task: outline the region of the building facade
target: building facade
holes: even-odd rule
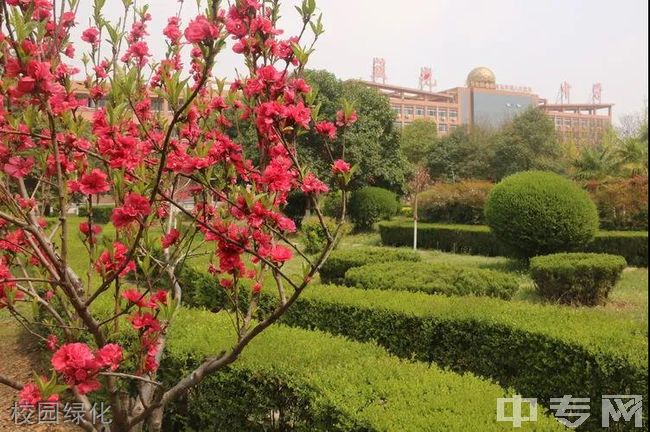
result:
[[[364,81],[367,86],[375,88],[381,93],[387,96],[396,115],[396,125],[401,128],[417,119],[424,119],[433,121],[437,124],[439,135],[445,135],[462,125],[478,125],[495,128],[499,127],[530,107],[536,106],[543,110],[552,120],[560,138],[564,140],[573,140],[578,144],[593,145],[599,142],[607,128],[611,126],[613,104],[550,104],[527,87],[497,84],[495,75],[489,68],[477,67],[468,74],[465,87],[457,87],[439,92],[428,91]]]

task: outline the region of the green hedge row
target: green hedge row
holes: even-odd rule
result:
[[[392,290],[418,292],[425,292],[430,294],[490,296],[509,300],[518,291],[520,283],[518,278],[512,275],[492,270],[417,262],[389,262],[365,265],[348,270],[345,275],[345,285],[366,289]]]
[[[611,312],[498,300],[489,298],[433,296],[421,293],[368,290],[331,286],[312,286],[292,307],[283,320],[287,324],[346,336],[359,341],[374,341],[400,357],[434,363],[461,372],[470,372],[496,380],[505,387],[513,388],[526,397],[536,397],[546,404],[550,398],[571,394],[599,401],[602,394],[642,394],[647,401],[648,355],[647,329]],[[211,279],[195,273],[189,281],[184,282],[185,292],[209,286],[210,282],[197,284],[200,279]],[[593,405],[590,419],[592,428],[600,421],[600,406]],[[274,294],[265,294],[261,309],[267,309],[275,302]],[[212,291],[216,290],[212,281]]]
[[[185,398],[166,411],[165,430],[250,432],[263,431],[321,431],[325,432],[374,431],[414,432],[429,431],[504,431],[510,429],[508,423],[496,423],[496,399],[507,393],[496,385],[468,374],[460,375],[431,366],[397,359],[374,344],[353,342],[320,332],[277,326],[269,329],[251,343],[236,362],[228,368],[208,378]],[[161,379],[167,383],[173,383],[197,366],[203,358],[227,349],[234,341],[231,323],[225,315],[196,310],[182,310],[170,330],[162,371],[169,371]],[[549,416],[542,414],[537,422],[524,424],[524,430],[547,431],[564,430],[562,426]]]
[[[427,249],[437,249],[450,252],[490,256],[510,256],[511,252],[507,247],[499,243],[487,226],[433,224],[418,224],[418,246]],[[583,248],[583,252],[605,253],[623,256],[630,265],[648,267],[648,232],[600,231],[592,242]],[[379,230],[383,244],[389,246],[408,246],[413,244],[413,227],[411,222],[388,222],[379,224]]]
[[[383,247],[360,247],[356,248],[343,249],[334,251],[320,270],[321,281],[325,283],[343,283],[346,272],[351,268],[358,267],[368,264],[395,261],[419,261],[421,258],[417,252],[406,249],[390,249]]]
[[[648,357],[647,331],[643,326],[621,319],[615,314],[583,309],[537,305],[486,298],[432,296],[420,293],[359,290],[347,287],[322,286],[310,288],[283,321],[291,325],[343,335],[359,341],[375,341],[399,357],[433,363],[458,372],[469,372],[496,380],[504,387],[516,389],[521,395],[538,398],[543,405],[548,406],[550,398],[571,394],[577,397],[590,397],[593,402],[590,419],[582,430],[600,430],[600,401],[603,394],[641,394],[647,401]],[[624,429],[633,429],[630,422]],[[643,413],[647,419],[647,404]]]

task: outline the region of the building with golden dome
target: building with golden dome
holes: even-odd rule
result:
[[[491,69],[481,66],[473,69],[468,75],[464,87],[457,87],[438,92],[433,92],[373,82],[363,81],[367,86],[375,88],[390,99],[391,105],[396,115],[396,124],[401,128],[417,119],[426,119],[436,122],[440,136],[444,135],[463,125],[481,125],[487,127],[499,127],[532,106],[539,106],[553,121],[560,137],[565,140],[572,140],[586,145],[598,143],[606,129],[611,126],[613,104],[549,104],[547,100],[534,93],[530,87],[498,84],[496,76]]]

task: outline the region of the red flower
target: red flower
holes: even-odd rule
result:
[[[128,248],[120,242],[115,242],[113,245],[113,251],[112,255],[108,250],[103,251],[98,260],[95,264],[95,268],[100,274],[104,275],[117,270],[121,268],[126,262],[128,252]],[[135,270],[135,262],[131,259],[120,273],[120,276],[124,276],[130,272]]]
[[[86,195],[91,195],[98,194],[106,192],[110,190],[110,186],[107,180],[108,175],[99,169],[93,169],[91,173],[85,174],[81,177],[79,184],[79,188],[80,192]]]
[[[139,307],[147,307],[147,302],[143,294],[142,294],[135,289],[130,289],[122,292],[122,296],[130,302],[137,305]]]
[[[34,159],[30,157],[25,158],[18,156],[12,156],[4,166],[4,172],[8,175],[17,178],[23,178],[28,175],[31,171],[34,164]]]
[[[193,20],[189,24],[184,33],[186,40],[191,43],[198,43],[215,39],[219,36],[219,29],[213,24],[203,15],[199,15]]]
[[[138,219],[138,217],[145,217],[149,215],[151,211],[149,200],[145,197],[136,193],[129,193],[125,198],[123,207],[114,208],[111,219],[116,228],[119,228],[125,226]]]
[[[328,137],[331,140],[335,140],[337,135],[337,129],[335,124],[331,122],[327,121],[322,121],[317,123],[315,127],[316,131],[321,135]]]
[[[109,367],[113,371],[117,370],[121,361],[122,361],[123,356],[121,347],[116,344],[113,343],[105,345],[96,352],[96,359],[98,364],[102,367]]]
[[[180,236],[180,232],[177,229],[173,228],[167,234],[163,235],[162,239],[161,240],[163,249],[168,249],[169,247],[177,242]]]
[[[286,247],[279,245],[275,245],[271,251],[270,256],[272,261],[277,262],[284,262],[288,261],[292,258],[292,254],[291,250]]]
[[[88,222],[81,222],[79,226],[79,228],[80,232],[87,236],[91,234],[91,228]],[[97,224],[93,224],[92,227],[92,235],[97,235],[102,232],[102,228],[101,226]]]
[[[158,331],[161,329],[160,324],[156,318],[152,314],[147,312],[148,313],[137,313],[133,315],[130,320],[135,330],[146,329],[146,330],[150,329],[154,331]]]
[[[334,162],[332,166],[332,172],[335,174],[344,174],[350,172],[351,168],[350,164],[340,159]]]
[[[159,304],[166,305],[167,303],[167,292],[162,290],[159,290],[151,296],[148,303],[148,307],[152,308],[156,308]]]
[[[29,383],[24,385],[23,389],[19,392],[19,406],[36,406],[44,399],[38,387],[33,383]],[[47,400],[47,402],[55,402],[59,400],[59,394],[52,394]]]
[[[64,376],[66,383],[77,388],[80,394],[85,394],[100,388],[100,383],[94,377],[101,368],[90,348],[85,343],[72,343],[64,345],[58,349],[52,357],[51,362],[53,368]]]
[[[100,33],[98,29],[94,27],[91,27],[83,31],[81,38],[84,41],[89,43],[94,47],[100,46],[99,45],[100,41],[99,37],[99,33]]]
[[[328,186],[317,178],[313,173],[309,173],[304,179],[301,188],[303,192],[308,194],[315,193],[313,194],[327,193],[329,190]]]
[[[182,35],[182,34],[179,28],[180,21],[179,17],[174,16],[169,18],[167,26],[163,30],[163,34],[168,37],[173,44],[178,44]]]

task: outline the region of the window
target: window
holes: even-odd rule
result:
[[[425,113],[424,107],[419,106],[417,107],[416,108],[416,115],[420,116],[424,116],[424,111]]]
[[[439,109],[438,114],[439,117],[442,118],[447,118],[447,110],[443,109]]]
[[[457,111],[455,110],[451,110],[450,109],[449,114],[450,119],[457,119],[458,115]]]
[[[395,113],[399,116],[401,116],[402,111],[401,106],[399,106],[393,105],[392,108]]]
[[[448,130],[448,125],[446,124],[439,124],[438,127],[439,132],[447,132]]]
[[[428,108],[427,113],[428,116],[435,117],[437,116],[437,109],[435,108]]]
[[[450,128],[452,131],[457,129],[458,126],[456,124],[452,124],[450,127]]]
[[[412,107],[405,107],[404,110],[405,110],[405,114],[408,115],[413,115],[414,108]]]

